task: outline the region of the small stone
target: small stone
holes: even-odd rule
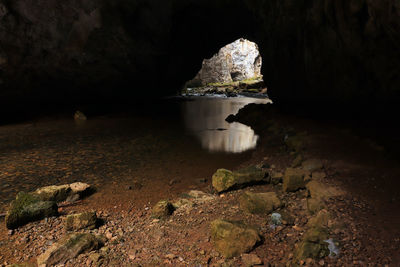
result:
[[[98,221],[96,214],[96,212],[84,212],[78,214],[68,215],[65,220],[65,226],[67,231],[75,231],[83,229],[95,229]]]
[[[152,217],[158,219],[163,219],[169,216],[173,213],[175,209],[171,202],[170,202],[166,200],[161,200],[153,207],[152,212]]]
[[[176,255],[175,255],[171,253],[169,255],[168,253],[165,257],[172,260],[172,259],[176,258]]]
[[[257,265],[261,265],[262,263],[262,261],[257,255],[253,254],[242,254],[241,258],[244,265],[249,267]]]

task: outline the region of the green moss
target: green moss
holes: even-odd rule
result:
[[[7,228],[12,229],[18,228],[18,227],[30,222],[43,219],[43,218],[57,215],[58,211],[57,204],[51,201],[41,201],[37,195],[29,193],[20,192],[12,203],[6,217],[6,224]]]

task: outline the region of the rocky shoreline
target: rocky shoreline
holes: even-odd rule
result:
[[[51,266],[59,263],[63,266],[276,266],[364,266],[369,265],[388,266],[394,261],[389,252],[395,250],[399,241],[388,243],[386,238],[377,239],[371,234],[372,243],[366,242],[368,226],[375,226],[372,220],[369,225],[358,215],[375,212],[370,203],[353,195],[338,179],[339,170],[334,158],[318,158],[312,143],[317,139],[315,134],[292,129],[288,131],[284,126],[271,122],[258,128],[268,128],[268,144],[252,154],[252,158],[235,170],[220,169],[211,177],[206,178],[203,185],[188,191],[173,199],[162,199],[157,203],[135,206],[129,209],[122,208],[118,201],[112,209],[90,205],[90,199],[96,197],[97,192],[85,199],[60,197],[63,193],[49,194],[52,201],[61,202],[57,210],[60,216],[47,218],[26,224],[6,232],[0,240],[0,246],[5,253],[0,259],[2,265],[11,266]],[[49,188],[66,191],[63,186],[58,186]],[[246,119],[242,112],[235,118]]]

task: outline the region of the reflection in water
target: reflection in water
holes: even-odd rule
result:
[[[239,153],[254,148],[257,143],[258,137],[250,127],[236,122],[228,124],[225,120],[228,115],[237,113],[239,109],[250,103],[265,104],[272,102],[268,99],[263,99],[243,97],[228,98],[218,97],[194,97],[192,101],[185,102],[183,108],[184,119],[186,128],[200,140],[203,148],[212,151],[221,151],[235,153]]]

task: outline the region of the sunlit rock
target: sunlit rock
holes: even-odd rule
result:
[[[232,43],[225,46],[219,50],[219,52],[210,59],[203,60],[202,67],[201,69],[194,79],[194,81],[198,81],[198,85],[205,85],[213,83],[224,83],[243,80],[261,76],[261,66],[262,62],[260,53],[256,44],[245,39],[241,38]]]
[[[94,192],[94,188],[88,184],[80,182],[74,182],[76,183],[61,185],[52,185],[40,188],[33,192],[35,194],[39,196],[41,200],[46,201],[54,201],[58,202],[67,201],[77,200],[86,196]]]
[[[34,193],[39,196],[41,200],[46,201],[54,201],[59,202],[63,201],[70,195],[71,191],[71,189],[69,185],[58,185],[60,186],[54,185],[50,185],[52,186],[48,186],[37,189]]]

